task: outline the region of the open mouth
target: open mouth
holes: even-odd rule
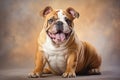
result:
[[[54,43],[55,42],[57,44],[65,42],[69,37],[70,36],[72,31],[68,32],[70,33],[59,32],[61,33],[56,32],[58,33],[52,33],[48,31],[47,32],[47,33]]]

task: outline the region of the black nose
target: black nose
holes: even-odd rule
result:
[[[56,27],[57,33],[61,33],[63,30],[63,22],[62,21],[58,21],[56,24]]]
[[[58,21],[56,24],[56,25],[61,26],[63,25],[63,22],[62,21]]]

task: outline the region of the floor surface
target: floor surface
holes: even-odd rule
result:
[[[11,69],[7,70],[0,70],[0,80],[54,80],[52,79],[59,80],[120,80],[120,74],[119,70],[111,70],[113,69],[109,70],[102,71],[102,74],[100,75],[94,75],[86,76],[84,75],[78,76],[75,78],[63,78],[60,76],[58,76],[50,74],[46,74],[42,75],[45,77],[39,78],[28,78],[27,75],[28,74],[30,70],[28,69]]]

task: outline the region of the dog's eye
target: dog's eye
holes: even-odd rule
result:
[[[54,19],[55,18],[52,18],[48,20],[49,25],[50,24],[53,23]]]
[[[66,17],[65,16],[65,20],[70,27],[72,22],[72,21]]]

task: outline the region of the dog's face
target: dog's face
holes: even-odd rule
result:
[[[73,30],[73,21],[74,19],[79,17],[79,13],[72,8],[68,8],[64,11],[60,9],[61,10],[54,10],[49,6],[47,7],[42,11],[42,15],[45,19],[45,23],[44,27],[46,31],[46,33],[55,44],[60,44],[64,43],[67,39],[69,39],[70,36]]]

